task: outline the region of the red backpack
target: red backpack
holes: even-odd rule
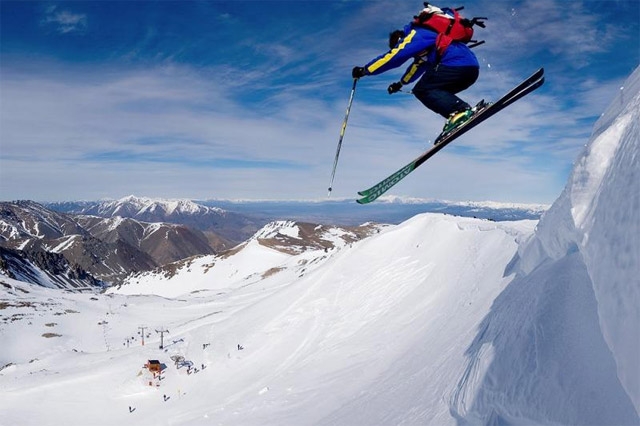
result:
[[[474,47],[484,43],[484,41],[478,42],[472,39],[474,31],[472,27],[476,24],[484,29],[485,27],[483,20],[489,19],[482,17],[475,17],[470,20],[462,17],[458,12],[464,8],[462,7],[454,9],[446,8],[441,9],[437,7],[424,2],[425,7],[418,16],[414,16],[413,26],[417,26],[427,28],[438,33],[436,44],[438,58],[442,56],[450,44],[455,41],[465,43],[474,42],[469,47]]]

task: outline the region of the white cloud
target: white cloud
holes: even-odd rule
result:
[[[309,89],[302,87],[280,92],[267,102],[249,103],[236,99],[237,87],[218,84],[207,76],[215,70],[198,71],[181,65],[136,71],[76,70],[72,73],[58,72],[43,76],[29,76],[8,70],[2,74],[2,193],[11,197],[36,199],[117,197],[130,193],[176,197],[319,198],[325,195],[349,88],[344,87],[344,98],[329,102],[298,94]],[[563,182],[549,183],[558,177],[554,171],[537,171],[531,164],[540,153],[535,151],[563,141],[536,139],[535,134],[542,128],[553,128],[563,114],[549,97],[538,95],[520,102],[451,147],[393,191],[400,195],[472,200],[474,190],[484,199],[497,199],[538,202],[551,202]],[[334,197],[349,197],[407,162],[428,147],[442,125],[442,119],[422,106],[413,96],[377,94],[375,104],[366,101],[373,90],[383,90],[381,81],[363,79],[354,103],[337,172]],[[491,83],[491,92],[498,92],[517,80],[513,77]],[[571,149],[558,162],[572,161],[577,140],[568,139]],[[464,94],[471,102],[489,88],[490,84]],[[558,150],[543,155],[558,155]]]
[[[324,197],[351,83],[350,69],[385,51],[387,33],[411,19],[415,6],[357,2],[358,13],[339,15],[339,4],[332,3],[340,22],[328,29],[296,32],[275,31],[277,38],[261,37],[260,29],[238,34],[239,51],[245,48],[252,55],[220,59],[221,64],[176,65],[169,59],[145,64],[146,69],[130,69],[131,63],[161,31],[149,29],[144,38],[130,47],[127,59],[112,66],[44,63],[29,68],[43,71],[23,73],[4,63],[2,75],[0,184],[3,197],[41,199],[118,197],[132,193],[170,197],[305,198]],[[603,84],[595,75],[576,80],[578,59],[590,55],[595,47],[582,46],[572,53],[572,39],[549,46],[563,31],[556,23],[565,7],[559,1],[542,0],[535,2],[470,2],[464,12],[469,15],[490,15],[487,43],[476,51],[483,64],[479,82],[461,96],[470,103],[497,98],[540,65],[538,52],[553,48],[555,56],[568,58],[547,65],[548,83],[534,95],[527,97],[446,149],[394,190],[395,194],[427,198],[474,199],[550,203],[561,190],[570,164],[591,130],[592,120],[613,96],[617,79]],[[404,68],[379,76],[363,78],[359,83],[334,185],[334,197],[349,197],[411,160],[428,146],[442,126],[442,119],[408,95],[387,95],[386,86],[400,76]],[[47,10],[48,24],[71,32],[87,28],[87,17],[54,7]],[[580,32],[593,23],[581,5],[572,6],[570,14]],[[585,33],[586,40],[598,39],[599,33]]]
[[[43,24],[50,25],[56,28],[57,32],[64,34],[74,32],[80,32],[86,30],[87,26],[87,16],[84,14],[74,13],[67,10],[61,10],[56,6],[49,6],[46,11],[45,16],[42,20]]]
[[[562,58],[563,65],[579,69],[589,65],[594,58],[605,53],[621,37],[626,37],[625,32],[616,22],[608,21],[610,10],[603,10],[599,13],[594,13],[595,1],[576,1],[569,4],[563,0],[523,0],[525,1],[503,2],[484,1],[476,8],[490,17],[485,30],[478,30],[478,37],[486,39],[487,44],[481,48],[490,52],[487,56],[512,60],[547,52],[557,58]]]

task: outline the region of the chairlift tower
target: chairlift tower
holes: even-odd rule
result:
[[[142,339],[141,342],[142,346],[146,345],[145,344],[144,338],[145,336],[145,329],[148,327],[144,326],[139,326],[138,329],[141,330],[137,333],[140,334]]]
[[[160,328],[160,330],[154,330],[161,335],[161,342],[159,348],[159,349],[163,349],[164,347],[163,341],[164,339],[164,333],[169,333],[169,331],[163,328]]]

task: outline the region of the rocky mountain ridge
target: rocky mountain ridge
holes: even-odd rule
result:
[[[129,281],[128,277],[143,274],[157,274],[168,277],[181,268],[188,267],[197,259],[210,257],[222,259],[231,256],[251,244],[258,244],[288,255],[295,255],[310,251],[326,251],[358,241],[370,235],[382,225],[370,224],[342,227],[291,221],[275,221],[268,223],[242,242],[226,250],[227,242],[213,247],[211,235],[185,225],[162,222],[145,222],[123,216],[101,217],[96,215],[59,213],[33,201],[0,202],[0,273],[12,278],[44,286],[69,289],[100,288]],[[175,215],[226,213],[218,209],[199,206],[188,202],[177,202],[172,205],[164,205],[156,200],[150,203],[138,203],[139,199],[128,198],[126,202],[84,210],[105,215],[123,213],[131,215],[154,211],[160,216]]]
[[[213,254],[217,252],[203,232],[181,225],[166,223],[150,223],[122,217],[104,218],[93,216],[58,213],[32,201],[0,202],[0,247],[6,249],[3,253],[6,275],[20,274],[14,258],[20,257],[26,260],[40,259],[52,254],[62,256],[67,264],[81,275],[89,277],[87,285],[91,286],[92,280],[116,282],[133,272],[149,270],[168,263],[196,255]],[[55,275],[56,268],[48,268],[46,263],[33,265]],[[7,261],[9,257],[14,261]]]
[[[174,297],[189,293],[210,290],[221,290],[249,286],[267,277],[279,274],[301,277],[323,264],[342,249],[347,249],[355,243],[380,232],[389,225],[368,223],[358,226],[341,227],[291,221],[275,221],[267,224],[249,239],[230,250],[216,255],[200,256],[172,263],[153,270],[130,275],[120,284],[109,289],[109,293],[113,292],[131,294],[155,294],[165,297]]]
[[[116,200],[52,203],[48,203],[47,207],[56,211],[67,213],[96,216],[104,218],[120,217],[134,219],[139,221],[152,223],[161,222],[184,225],[203,232],[209,240],[210,245],[218,251],[228,249],[252,236],[267,221],[228,211],[220,208],[207,206],[185,199],[157,199],[130,195],[126,197]]]
[[[46,287],[80,291],[86,290],[93,291],[103,288],[106,284],[93,276],[76,264],[71,264],[62,254],[43,251],[27,250],[29,251],[7,249],[0,246],[0,274],[16,280]]]

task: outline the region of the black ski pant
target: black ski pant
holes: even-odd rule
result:
[[[479,75],[479,68],[474,66],[461,66],[457,67],[438,65],[434,67],[428,67],[426,71],[412,90],[413,94],[428,108],[448,119],[450,114],[469,108],[471,106],[455,95],[470,87],[477,79]]]

